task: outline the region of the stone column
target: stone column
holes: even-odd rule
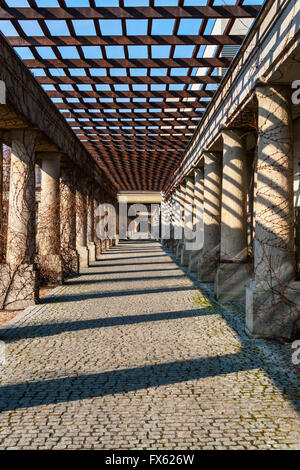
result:
[[[171,219],[170,226],[170,242],[168,246],[169,246],[173,252],[177,241],[175,238],[176,234],[175,228],[176,220],[176,208],[175,210],[176,199],[177,195],[175,190],[172,194],[170,201],[170,221]]]
[[[194,186],[194,179],[191,177],[185,177],[185,184],[184,217],[185,224],[183,229],[189,229],[192,233],[193,227],[193,208]],[[184,236],[183,245],[181,251],[181,257],[180,261],[182,266],[188,266],[189,260],[190,250],[188,250],[188,242],[191,241],[186,238],[186,234],[184,231]]]
[[[76,247],[76,192],[75,185],[74,168],[70,166],[64,166],[61,168],[60,189],[60,228],[61,250],[61,254],[63,262],[63,266],[64,276],[79,275],[79,256]]]
[[[173,236],[172,229],[171,225],[170,227],[171,217],[172,198],[171,196],[169,200],[167,200],[163,199],[161,203],[160,225],[161,226],[160,231],[160,235],[161,243],[169,247]]]
[[[220,228],[221,206],[221,179],[222,171],[221,164],[222,158],[219,152],[206,151],[204,154],[204,235],[204,244],[201,258],[199,261],[199,279],[203,282],[214,282],[216,273],[217,265],[219,261],[220,241]]]
[[[115,239],[113,241],[113,246],[117,246],[119,243],[119,210],[118,203],[117,203],[113,206],[115,207],[116,215],[116,232]]]
[[[96,261],[96,245],[94,241],[95,237],[95,227],[94,200],[94,192],[93,183],[89,181],[87,208],[87,244],[89,251],[89,261],[92,262]]]
[[[89,267],[89,252],[87,244],[87,194],[86,181],[83,177],[77,182],[76,195],[76,248],[79,254],[80,267]]]
[[[94,216],[95,214],[94,221],[95,226],[94,235],[94,242],[96,246],[96,259],[100,259],[102,251],[102,245],[101,241],[98,237],[97,232],[97,226],[99,221],[99,217],[97,214],[97,210],[100,203],[98,200],[98,196],[97,194],[98,192],[96,188],[95,192],[94,205]]]
[[[247,259],[247,152],[245,136],[245,130],[231,129],[225,129],[222,131],[223,143],[223,164],[222,183],[221,226],[220,261],[217,271],[215,283],[215,295],[218,300],[227,301],[245,301],[245,289],[250,277],[250,271],[251,267],[246,263]]]
[[[1,265],[0,308],[15,309],[25,308],[38,302],[38,283],[36,269],[34,262],[35,254],[35,217],[36,213],[35,200],[35,148],[36,132],[27,129],[12,131],[11,136],[12,146],[11,158],[9,204],[7,238],[6,264]]]
[[[185,195],[186,188],[185,187],[185,183],[183,182],[180,186],[179,190],[178,191],[177,196],[180,207],[180,216],[179,214],[180,220],[180,224],[182,228],[182,235],[181,239],[177,241],[176,248],[176,260],[181,260],[181,250],[184,245],[184,215]]]
[[[256,168],[257,185],[255,201],[254,279],[246,290],[246,331],[252,336],[259,337],[286,338],[290,339],[293,334],[293,330],[299,315],[299,284],[294,283],[295,275],[294,219],[293,202],[293,156],[291,132],[292,128],[292,115],[290,107],[290,86],[260,85],[256,89],[258,104],[258,156]]]
[[[193,206],[193,228],[196,234],[195,249],[190,253],[189,258],[189,263],[188,272],[198,272],[198,264],[202,254],[204,235],[203,211],[204,199],[204,173],[202,168],[194,168],[194,183]]]
[[[108,211],[108,219],[109,223],[111,223],[112,217],[111,208],[109,208]],[[108,238],[108,248],[111,248],[113,244],[112,238],[109,238],[109,235]]]
[[[42,283],[53,285],[54,284],[61,284],[63,281],[63,265],[61,256],[60,237],[60,220],[59,197],[60,164],[61,154],[52,152],[42,154],[41,163],[41,189],[38,219],[38,265],[40,277]]]

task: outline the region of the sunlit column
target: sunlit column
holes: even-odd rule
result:
[[[221,183],[222,167],[221,169],[222,155],[218,152],[207,151],[203,153],[204,159],[204,211],[203,215],[204,221],[204,240],[202,256],[199,262],[199,279],[204,282],[213,282],[215,277],[217,265],[219,261],[220,241],[220,227],[221,205]]]
[[[189,255],[190,253],[188,248],[189,242],[193,241],[190,239],[193,228],[193,208],[194,186],[194,178],[190,177],[185,177],[185,187],[184,210],[184,241],[181,252],[181,263],[183,266],[187,266],[189,262]]]
[[[222,129],[223,147],[223,169],[222,176],[221,223],[220,263],[218,267],[215,282],[215,292],[217,299],[225,301],[245,301],[246,286],[250,277],[250,266],[246,265],[247,255],[247,153],[245,135],[245,130],[231,129]]]
[[[178,241],[176,245],[176,259],[179,260],[181,259],[181,251],[184,244],[184,217],[185,195],[186,190],[185,186],[185,182],[183,181],[178,189],[177,195],[177,199],[179,203],[180,210],[179,211],[179,224],[181,228],[181,237]]]
[[[87,208],[87,244],[89,251],[89,261],[91,262],[96,261],[96,245],[94,240],[95,238],[95,225],[94,202],[94,192],[93,183],[89,181],[88,185]]]
[[[203,211],[204,197],[204,174],[202,168],[195,168],[193,173],[194,177],[193,207],[193,229],[195,233],[194,244],[194,248],[190,254],[189,259],[188,272],[198,272],[198,264],[202,253],[201,251],[203,247],[204,233]]]
[[[41,154],[41,190],[38,219],[38,261],[39,273],[43,282],[51,284],[62,283],[63,279],[63,265],[61,257],[60,232],[59,188],[60,172],[60,167],[61,153],[50,152]]]
[[[61,254],[63,262],[63,268],[65,276],[79,273],[79,256],[76,247],[76,194],[74,172],[74,168],[71,166],[62,166],[61,170],[60,187],[60,227],[61,249]]]
[[[258,102],[258,155],[256,169],[255,221],[254,258],[254,279],[247,290],[246,299],[246,327],[249,334],[267,337],[284,337],[289,339],[292,335],[293,325],[299,316],[298,310],[294,300],[296,289],[289,288],[289,283],[295,279],[294,213],[293,208],[293,156],[291,132],[292,126],[292,115],[290,107],[290,87],[259,84],[256,89],[256,94]]]
[[[1,139],[0,141],[0,263],[2,262],[4,255],[3,251],[4,249],[4,237],[3,216],[3,145]]]
[[[222,187],[221,224],[221,239],[220,258],[221,262],[239,262],[244,261],[247,257],[247,170],[246,157],[245,130],[225,129],[222,131],[223,143],[223,164]]]
[[[89,251],[87,245],[87,194],[86,181],[83,177],[77,182],[76,197],[76,245],[78,253],[79,253],[80,267],[89,267]]]
[[[28,129],[24,129],[11,132],[11,157],[9,202],[6,259],[6,265],[1,265],[0,307],[13,308],[24,308],[35,303],[38,299],[38,293],[37,276],[35,266],[35,218],[36,214],[35,199],[35,149],[36,132]]]

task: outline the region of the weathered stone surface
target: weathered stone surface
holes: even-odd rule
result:
[[[15,310],[22,309],[35,304],[38,303],[38,281],[36,265],[22,264],[16,267],[5,264],[0,264],[0,308],[5,308],[8,310]]]
[[[188,266],[189,262],[190,255],[194,252],[191,250],[187,250],[184,245],[181,250],[180,260],[180,264],[183,266]]]
[[[8,217],[7,239],[6,262],[13,267],[23,264],[31,264],[34,262],[35,250],[35,214],[36,210],[35,205],[35,155],[34,148],[36,137],[36,132],[25,129],[23,130],[17,130],[12,132],[12,146],[11,155],[10,178],[9,206]]]
[[[65,166],[61,168],[60,187],[60,231],[61,253],[63,267],[64,277],[68,276],[77,275],[79,272],[79,256],[76,247],[76,200],[75,177],[73,168]]]
[[[292,128],[291,124],[292,116],[290,108],[290,88],[286,86],[270,86],[265,85],[257,87],[256,92],[258,103],[258,155],[256,169],[255,224],[254,255],[254,278],[247,290],[246,303],[247,316],[246,321],[246,327],[248,332],[253,335],[277,338],[291,337],[295,320],[295,316],[300,314],[297,305],[286,303],[286,292],[290,283],[295,280],[295,245],[293,195],[293,157],[291,133]]]
[[[62,284],[64,279],[64,271],[63,260],[61,256],[57,254],[53,254],[49,253],[48,255],[41,255],[37,256],[37,264],[39,276],[39,281],[43,284],[49,285]]]
[[[216,274],[217,265],[219,261],[220,247],[220,230],[221,208],[221,176],[222,172],[221,167],[221,156],[215,152],[204,152],[204,211],[203,215],[204,219],[204,241],[202,255],[199,264],[199,279],[204,282],[213,282]]]
[[[97,248],[95,243],[93,242],[88,242],[87,246],[89,253],[89,261],[92,262],[96,261],[97,257]]]
[[[67,249],[69,250],[64,250],[61,255],[63,266],[63,272],[64,278],[71,276],[78,275],[79,273],[79,255],[77,251],[78,250]]]
[[[252,337],[262,337],[274,339],[292,340],[296,335],[298,336],[296,323],[300,320],[300,282],[294,282],[287,285],[277,285],[271,292],[269,284],[261,281],[252,280],[246,290],[246,332]]]
[[[188,273],[198,273],[199,269],[198,265],[202,255],[202,249],[200,250],[196,250],[192,252],[189,254]]]
[[[221,214],[221,230],[220,253],[220,259],[221,263],[226,261],[233,262],[242,262],[246,260],[247,256],[247,207],[246,203],[247,197],[247,188],[246,143],[244,130],[230,129],[225,129],[222,131],[223,141],[223,160],[222,181]]]
[[[216,299],[225,302],[246,302],[246,288],[249,283],[250,278],[252,274],[253,270],[252,266],[250,264],[234,263],[220,263],[218,266],[214,286]]]
[[[77,247],[77,251],[79,256],[79,263],[80,267],[85,268],[83,267],[88,267],[90,262],[89,254],[89,250],[87,246],[82,246],[78,245]]]

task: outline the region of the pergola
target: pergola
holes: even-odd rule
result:
[[[186,146],[212,98],[231,60],[244,38],[245,32],[259,11],[261,2],[242,0],[231,2],[216,0],[51,0],[0,0],[0,26],[3,33],[59,109],[75,133],[110,179],[119,190],[162,190],[182,158]],[[236,34],[238,21],[244,25],[243,34]],[[229,6],[223,3],[236,3]]]

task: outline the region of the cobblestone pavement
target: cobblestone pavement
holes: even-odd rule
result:
[[[78,278],[73,278],[42,300],[44,304],[27,310],[8,323],[0,332],[0,337],[6,344],[5,353],[7,364],[1,366],[0,433],[0,449],[37,449],[257,449],[300,449],[299,402],[297,398],[297,369],[291,362],[292,345],[281,345],[261,340],[251,340],[243,333],[244,313],[230,304],[223,307],[203,296],[206,288],[193,282],[158,243],[127,242],[113,248]]]

